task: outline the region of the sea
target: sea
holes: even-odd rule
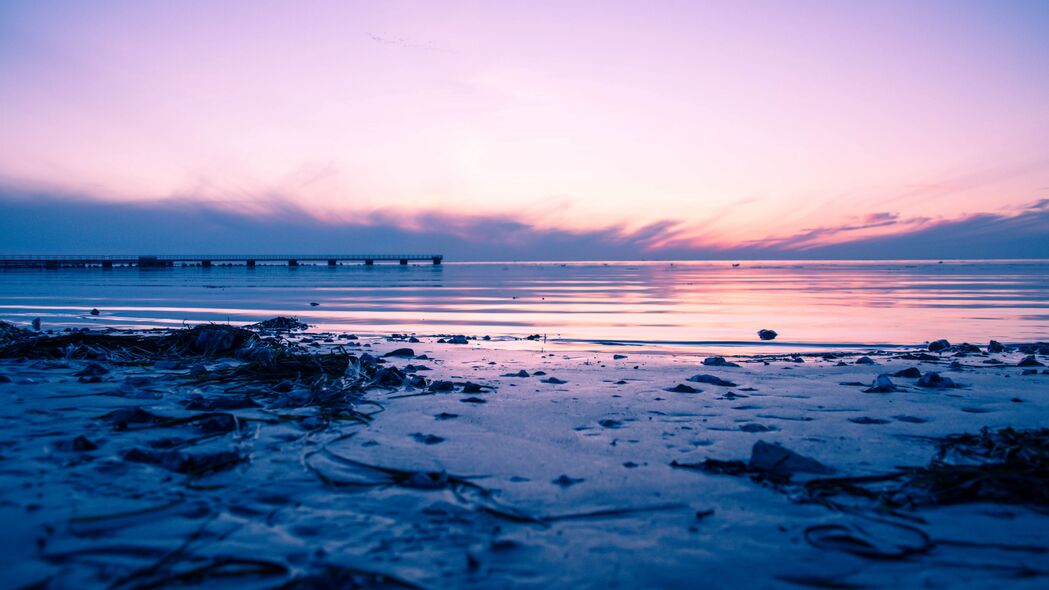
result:
[[[0,269],[0,319],[27,327],[38,317],[43,331],[85,327],[127,329],[187,326],[207,322],[241,325],[277,316],[294,316],[319,330],[368,336],[396,335],[489,337],[489,346],[570,348],[643,347],[658,350],[703,350],[768,351],[910,346],[946,337],[951,343],[1024,342],[1049,340],[1049,260],[1006,260],[998,261],[742,261],[446,262],[441,265],[325,265],[189,266],[155,269],[123,268]],[[777,339],[762,342],[756,333],[763,328],[777,331]]]

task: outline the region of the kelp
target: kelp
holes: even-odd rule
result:
[[[831,495],[842,494],[865,497],[889,508],[950,505],[977,502],[991,502],[1049,507],[1049,428],[1022,430],[1007,428],[995,431],[985,428],[978,434],[958,434],[939,439],[936,455],[927,466],[901,467],[889,473],[869,476],[813,479],[805,483],[805,490],[809,497],[817,500]]]

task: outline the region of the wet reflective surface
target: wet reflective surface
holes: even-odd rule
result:
[[[738,268],[727,262],[500,263],[393,266],[281,266],[150,269],[0,270],[0,319],[25,324],[40,316],[46,329],[80,325],[129,327],[168,326],[201,322],[250,322],[278,315],[294,315],[321,328],[367,334],[401,333],[490,335],[494,338],[540,334],[552,340],[657,344],[668,347],[757,346],[756,330],[769,327],[780,333],[775,345],[914,344],[937,338],[984,343],[989,337],[1005,341],[1029,341],[1049,338],[1049,261],[999,261],[987,262],[742,262]],[[97,318],[88,314],[93,307],[102,312]]]

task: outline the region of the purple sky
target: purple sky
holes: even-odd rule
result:
[[[209,211],[246,224],[265,224],[293,212],[307,227],[384,229],[391,248],[408,234],[440,243],[467,238],[480,250],[500,240],[509,257],[540,257],[537,240],[554,235],[619,240],[625,256],[707,255],[711,252],[825,253],[835,244],[878,244],[882,236],[927,236],[992,220],[1004,240],[1026,227],[1012,253],[1049,256],[1043,201],[1049,194],[1049,2],[388,2],[41,2],[0,2],[0,201],[7,210],[62,216],[65,202],[104,211]],[[0,248],[42,252],[112,245],[92,230],[49,237],[10,218]],[[192,251],[207,235],[166,236],[163,216],[151,235],[168,249]],[[508,224],[518,229],[485,242],[477,234]],[[145,235],[137,249],[153,245]]]

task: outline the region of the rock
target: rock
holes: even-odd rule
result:
[[[420,341],[417,337],[413,336],[411,336],[408,340],[409,343],[420,343]]]
[[[945,339],[940,339],[929,343],[928,348],[929,352],[940,352],[950,348],[950,343]]]
[[[701,392],[701,390],[695,388],[684,384],[679,384],[674,387],[665,389],[666,391],[676,393],[681,393],[692,394]]]
[[[542,379],[541,382],[551,384],[564,384],[568,382],[566,381],[552,376],[545,379]]]
[[[613,360],[619,360],[628,358],[627,355],[619,354],[614,354],[613,356]]]
[[[612,419],[603,419],[598,421],[598,424],[604,428],[611,429],[616,429],[622,427],[622,422]]]
[[[708,384],[725,387],[735,387],[738,385],[733,382],[722,379],[716,376],[704,374],[699,374],[688,378],[688,381],[692,382]]]
[[[702,364],[706,366],[729,367],[739,367],[739,365],[732,362],[726,361],[724,357],[716,356],[705,358]]]
[[[303,330],[308,329],[308,325],[299,321],[296,317],[279,316],[260,322],[245,326],[246,329],[259,331],[284,332]]]
[[[504,377],[514,377],[525,378],[530,377],[529,373],[523,369],[515,373],[507,373],[502,376]]]
[[[912,378],[916,379],[921,377],[921,373],[919,369],[912,367],[910,367],[905,369],[898,371],[892,375],[895,377],[902,378]]]
[[[89,313],[93,316],[99,316],[100,314],[99,310],[97,308],[93,308]]]
[[[452,344],[468,344],[468,339],[463,335],[456,335],[447,339],[446,342]]]
[[[448,392],[454,390],[454,383],[450,381],[444,381],[440,380],[432,382],[428,388],[429,391],[436,392]]]
[[[862,356],[855,361],[856,364],[863,365],[874,365],[875,363],[870,357],[866,356]]]
[[[999,341],[991,340],[988,345],[987,350],[991,353],[1001,353],[1006,351],[1005,347]]]
[[[41,320],[38,316],[38,318],[34,318],[31,323],[33,329],[37,331],[40,331],[41,327]]]
[[[834,469],[779,445],[758,441],[753,445],[751,457],[748,464],[749,469],[760,471],[777,476],[789,476],[797,473],[828,474],[834,473]]]
[[[442,437],[431,434],[414,433],[410,436],[412,436],[415,441],[427,445],[433,445],[441,443],[446,440]]]
[[[457,414],[445,412],[442,412],[434,416],[435,419],[443,421],[446,420],[454,419],[460,416]]]
[[[458,401],[464,403],[479,404],[483,404],[488,402],[485,399],[476,397],[466,397],[468,398],[463,398]]]
[[[887,375],[880,375],[875,378],[870,387],[863,391],[867,393],[888,393],[897,391],[897,388]]]
[[[71,443],[72,450],[79,452],[83,452],[96,450],[99,446],[82,435],[78,435]]]
[[[462,393],[466,394],[479,393],[483,391],[484,387],[476,383],[470,382],[465,382],[462,387]]]
[[[938,373],[934,372],[930,372],[923,375],[916,383],[918,387],[938,389],[954,388],[958,385],[947,377],[943,377]]]
[[[1035,369],[1024,369],[1021,374],[1021,376],[1025,376],[1034,375],[1038,373],[1039,372]]]
[[[414,357],[415,354],[413,349],[409,348],[398,348],[383,355],[383,357],[405,357],[409,358]]]
[[[311,302],[308,304],[312,307],[315,307],[321,305],[317,302]]]
[[[779,335],[776,331],[769,329],[760,329],[758,333],[759,338],[764,341],[769,341],[774,339]]]
[[[1039,367],[1044,366],[1043,363],[1039,362],[1033,355],[1029,355],[1022,359],[1017,365],[1019,367]]]

